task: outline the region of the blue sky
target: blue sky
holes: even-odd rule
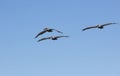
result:
[[[89,30],[84,32],[80,31],[85,27],[110,22],[114,22],[119,23],[120,19],[120,9],[119,11],[120,4],[120,0],[98,0],[100,1],[94,0],[51,0],[0,0],[0,27],[1,25],[0,32],[1,36],[0,41],[0,76],[120,76],[120,40],[119,42],[120,36],[119,34],[120,30],[120,25],[118,24],[109,26],[101,30],[97,29]],[[41,38],[50,36],[54,35],[62,35],[55,32],[51,33],[47,33],[43,35],[36,39],[34,38],[36,34],[40,32],[45,27],[53,28],[62,31],[66,35],[71,36],[68,38],[62,38],[56,41],[49,40],[38,43],[37,40]]]

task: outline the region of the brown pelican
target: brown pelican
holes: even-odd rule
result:
[[[68,36],[52,36],[45,38],[40,38],[42,39],[38,40],[38,42],[49,39],[53,40],[57,40],[58,38],[65,37],[70,37]]]
[[[81,30],[84,31],[92,28],[96,28],[103,29],[104,27],[105,26],[113,24],[118,24],[116,23],[108,23],[100,25],[99,25],[87,27]]]
[[[50,32],[57,31],[58,33],[62,33],[62,32],[55,29],[48,28],[44,28],[43,31],[42,31],[35,36],[36,39],[39,35],[45,34],[43,33]]]

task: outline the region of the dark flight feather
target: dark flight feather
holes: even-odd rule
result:
[[[87,27],[81,30],[83,31],[94,28],[97,28],[99,26],[89,26],[91,27]]]
[[[64,32],[59,31],[55,29],[51,29],[57,32],[62,34]]]
[[[118,24],[116,23],[108,23],[100,25],[101,26],[105,26],[114,24]]]
[[[45,34],[43,33],[47,32],[44,30],[42,31],[35,36],[36,39],[39,35]]]
[[[51,38],[49,37],[45,38],[41,38],[39,41],[38,39],[38,42],[49,39]]]

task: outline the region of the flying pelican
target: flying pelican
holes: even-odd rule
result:
[[[43,31],[39,32],[35,37],[36,38],[40,35],[45,34],[43,33],[50,32],[57,31],[58,33],[62,33],[62,32],[55,29],[48,28],[44,28]]]
[[[38,41],[38,42],[49,39],[53,40],[57,40],[58,38],[65,37],[70,37],[68,36],[49,36],[51,37],[42,38],[39,40]]]
[[[85,27],[87,28],[82,29],[82,31],[88,30],[89,29],[96,28],[103,29],[104,27],[105,26],[114,24],[118,24],[116,23],[107,23],[105,24],[99,25],[99,24],[95,26]]]

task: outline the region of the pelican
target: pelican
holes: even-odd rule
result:
[[[51,32],[55,31],[59,33],[63,33],[62,32],[55,29],[48,28],[44,28],[43,31],[39,32],[35,37],[36,38],[40,35],[41,35],[47,32]]]
[[[42,38],[39,40],[37,41],[39,42],[45,40],[51,39],[52,40],[57,40],[58,38],[65,37],[70,37],[68,36],[49,36],[51,37]]]
[[[118,24],[116,23],[107,23],[105,24],[99,25],[99,24],[95,26],[85,27],[87,28],[82,29],[82,31],[88,30],[89,29],[96,28],[103,29],[104,27],[105,26],[114,24]]]

